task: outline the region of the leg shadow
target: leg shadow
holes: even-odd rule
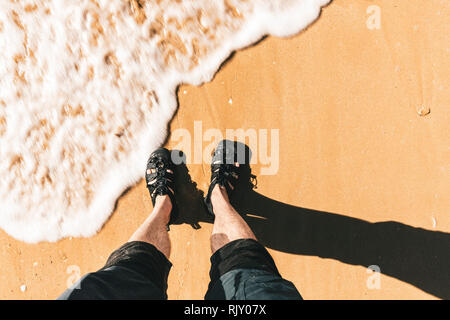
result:
[[[292,206],[270,199],[252,190],[241,203],[236,206],[238,211],[245,216],[247,222],[263,245],[276,250],[289,253],[315,256],[333,259],[352,265],[360,265],[366,267],[377,265],[382,273],[413,285],[439,298],[450,299],[450,234],[413,227],[393,221],[373,223],[337,214],[319,211]]]
[[[195,229],[200,229],[199,222],[206,222],[211,223],[213,222],[212,218],[207,215],[203,201],[204,193],[197,188],[197,184],[193,182],[189,174],[189,171],[186,165],[186,158],[184,153],[179,150],[171,150],[172,159],[176,165],[174,170],[175,180],[175,197],[179,210],[181,211],[179,216],[174,223],[175,225],[180,224],[189,224]]]

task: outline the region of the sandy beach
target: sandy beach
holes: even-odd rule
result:
[[[294,283],[305,299],[423,299],[450,298],[449,286],[450,202],[448,195],[450,188],[450,46],[450,3],[441,0],[419,1],[352,1],[336,0],[323,9],[319,20],[299,34],[287,39],[269,37],[250,47],[237,52],[223,65],[211,82],[198,87],[183,84],[178,91],[179,108],[170,124],[166,147],[175,148],[179,142],[172,134],[186,128],[193,136],[200,123],[203,133],[209,129],[217,129],[225,135],[226,129],[267,130],[269,141],[275,129],[279,137],[279,163],[276,174],[261,175],[261,170],[269,165],[259,162],[251,166],[257,176],[258,186],[243,202],[242,208],[257,236],[269,249],[282,275]],[[120,197],[111,218],[97,235],[90,238],[68,238],[55,243],[25,244],[0,231],[0,299],[55,299],[79,276],[102,267],[111,252],[123,244],[151,211],[152,204],[143,180]],[[169,277],[168,299],[203,299],[209,282],[211,222],[206,221],[200,201],[209,184],[210,172],[209,163],[187,164],[187,174],[194,183],[180,187],[180,203],[186,204],[188,221],[171,227],[170,235],[172,246],[171,261],[174,265]],[[380,8],[380,28],[372,25],[370,5]],[[368,266],[378,266],[381,274],[378,280]],[[193,228],[189,223],[198,223],[199,229]]]

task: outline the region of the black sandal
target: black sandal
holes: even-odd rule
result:
[[[222,140],[216,148],[213,154],[211,166],[211,180],[207,195],[204,200],[207,210],[210,215],[214,216],[213,207],[211,201],[211,197],[212,191],[217,184],[225,188],[230,200],[239,178],[242,164],[245,164],[245,158],[243,162],[238,156],[237,143],[229,140]]]
[[[147,164],[146,174],[145,175],[147,187],[150,193],[153,205],[155,205],[155,200],[158,195],[168,195],[171,201],[172,206],[172,210],[170,214],[170,219],[168,225],[168,230],[170,225],[177,219],[178,215],[177,205],[174,194],[174,168],[175,166],[171,159],[170,151],[164,148],[159,148],[150,155]]]

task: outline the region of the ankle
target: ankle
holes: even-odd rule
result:
[[[157,195],[155,199],[155,206],[163,206],[170,205],[171,207],[171,200],[169,196],[170,195],[164,194],[166,195]]]
[[[218,185],[215,185],[211,193],[211,201],[213,204],[216,203],[229,203],[229,200],[227,192],[225,188],[217,184]]]
[[[170,197],[167,195],[158,195],[155,200],[155,204],[153,210],[153,214],[169,219],[170,219],[170,214],[172,210],[172,205]]]

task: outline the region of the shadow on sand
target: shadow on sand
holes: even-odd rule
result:
[[[439,298],[450,299],[450,233],[431,231],[391,221],[374,223],[338,214],[297,207],[276,201],[254,191],[253,185],[250,181],[252,176],[250,166],[244,165],[240,183],[236,189],[233,204],[236,209],[246,220],[261,243],[269,248],[288,253],[334,259],[348,264],[366,267],[377,265],[382,273],[408,283]],[[179,164],[176,169],[177,191],[177,201],[183,210],[182,219],[176,223],[189,223],[195,228],[199,228],[198,222],[213,222],[206,213],[203,203],[203,193],[190,178],[188,170],[184,164]],[[245,146],[249,159],[251,155],[249,148]]]

